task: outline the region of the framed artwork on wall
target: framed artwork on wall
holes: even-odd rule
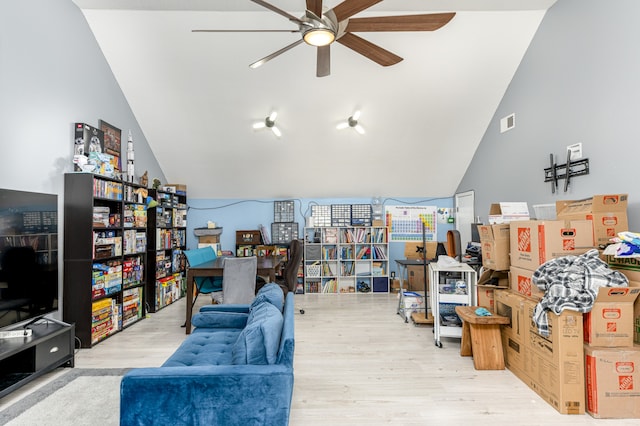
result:
[[[116,172],[121,171],[121,163],[120,159],[121,155],[121,130],[103,120],[99,120],[99,127],[104,133],[104,152],[113,156],[113,166]]]

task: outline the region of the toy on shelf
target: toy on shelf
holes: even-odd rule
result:
[[[134,156],[135,158],[134,151],[133,140],[131,131],[130,129],[128,134],[127,151],[127,182],[134,182]]]

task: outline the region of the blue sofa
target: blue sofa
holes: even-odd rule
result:
[[[121,382],[120,425],[222,425],[226,426],[267,425],[288,425],[293,388],[294,325],[294,294],[289,292],[285,298],[279,286],[271,283],[261,288],[252,305],[212,305],[203,307],[193,318],[194,331],[161,367],[133,369],[126,373]]]

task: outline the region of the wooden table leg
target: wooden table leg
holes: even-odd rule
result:
[[[470,326],[467,321],[463,321],[462,328],[461,344],[460,353],[461,356],[472,356],[473,352],[472,351],[472,343],[470,331]]]

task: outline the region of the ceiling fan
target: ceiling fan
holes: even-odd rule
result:
[[[192,30],[192,32],[281,32],[302,33],[302,38],[263,58],[251,64],[250,68],[256,68],[274,58],[304,42],[317,48],[317,59],[316,74],[318,78],[330,75],[330,45],[335,41],[349,48],[375,62],[383,66],[390,66],[402,61],[402,58],[354,34],[356,32],[417,31],[434,31],[445,25],[455,16],[455,12],[445,13],[357,18],[350,18],[354,15],[382,1],[383,0],[345,0],[333,8],[323,11],[322,0],[306,0],[306,10],[305,15],[299,18],[294,16],[263,0],[250,0],[286,18],[299,26],[296,30]]]

